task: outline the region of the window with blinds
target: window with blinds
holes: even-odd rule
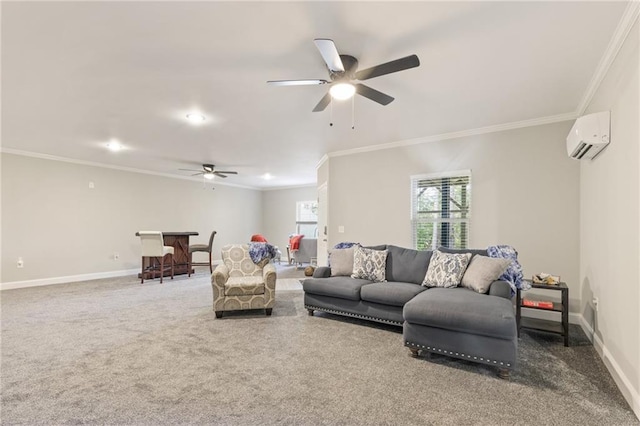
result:
[[[296,203],[296,233],[304,235],[306,237],[317,237],[317,221],[318,205],[317,201],[301,201]]]
[[[471,175],[470,170],[448,174],[412,176],[411,181],[412,209],[412,231],[415,248],[419,250],[435,249],[440,246],[452,248],[467,248],[469,229],[471,189]]]

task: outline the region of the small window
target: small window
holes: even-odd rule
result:
[[[411,181],[412,207],[412,233],[415,248],[419,250],[435,249],[440,246],[459,249],[467,248],[469,233],[470,205],[471,193],[471,179],[470,170],[448,174],[412,176]]]
[[[318,202],[316,201],[301,201],[297,202],[296,211],[296,233],[303,235],[308,238],[317,238]]]

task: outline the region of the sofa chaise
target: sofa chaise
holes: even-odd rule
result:
[[[434,252],[414,250],[391,245],[368,247],[377,251],[386,251],[386,259],[383,266],[386,282],[375,282],[371,279],[353,278],[349,275],[332,275],[332,267],[317,267],[312,278],[303,281],[304,304],[310,315],[317,311],[369,320],[403,327],[404,344],[414,357],[424,353],[436,353],[497,367],[499,376],[505,378],[516,365],[517,345],[516,323],[509,282],[496,280],[489,283],[485,294],[464,287],[446,288],[431,288],[421,285],[425,279]],[[445,251],[461,254],[469,253],[470,262],[477,261],[471,258],[477,255],[486,260],[487,250],[452,250],[440,249],[439,254]]]

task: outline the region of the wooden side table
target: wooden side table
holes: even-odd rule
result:
[[[564,337],[564,346],[569,346],[569,328],[568,323],[569,311],[569,288],[563,281],[556,285],[551,285],[535,283],[531,283],[532,288],[557,291],[561,291],[561,303],[554,302],[552,309],[524,306],[522,304],[522,297],[521,290],[517,288],[516,299],[516,316],[518,337],[520,337],[520,332],[521,328],[529,329],[559,334]],[[523,308],[528,309],[556,312],[561,313],[560,321],[546,320],[520,316]]]

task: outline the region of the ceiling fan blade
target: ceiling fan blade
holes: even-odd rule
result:
[[[191,176],[195,176],[202,175],[205,173],[203,172],[198,172],[196,173],[191,175]]]
[[[345,72],[344,66],[341,59],[333,40],[329,39],[315,39],[314,41],[324,60],[327,65],[328,69],[333,72],[339,71],[340,72]]]
[[[355,84],[356,92],[361,95],[378,103],[382,105],[387,105],[392,102],[394,98],[370,87],[362,84]]]
[[[215,171],[212,173],[217,174],[230,174],[237,175],[238,173],[239,172],[231,171]]]
[[[356,72],[355,76],[359,80],[365,80],[376,77],[400,71],[420,66],[419,59],[416,54],[382,64],[363,70]]]
[[[223,174],[221,174],[221,172],[214,171],[213,174],[222,178],[227,178],[227,176]]]
[[[331,101],[331,96],[329,92],[327,92],[323,98],[318,103],[313,110],[313,112],[318,112],[322,111],[328,106]]]
[[[278,86],[289,86],[310,85],[317,85],[328,84],[330,81],[319,79],[305,79],[303,80],[285,80],[267,81],[267,84]]]

